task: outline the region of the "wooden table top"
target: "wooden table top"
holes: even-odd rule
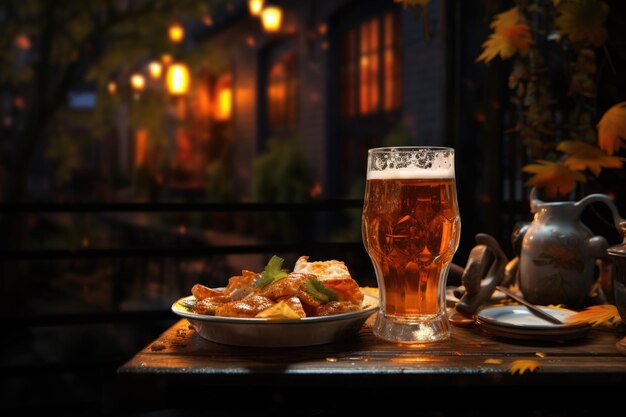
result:
[[[321,387],[341,394],[342,398],[350,398],[349,391],[361,398],[382,398],[404,392],[408,398],[417,390],[427,390],[431,395],[452,390],[460,401],[470,401],[487,391],[498,395],[532,389],[533,395],[540,394],[547,398],[554,395],[553,385],[565,386],[574,399],[581,395],[603,395],[605,399],[622,398],[606,396],[613,390],[626,392],[626,357],[619,354],[614,345],[624,334],[624,329],[592,329],[586,338],[567,342],[538,342],[497,339],[483,333],[479,327],[463,328],[453,327],[451,340],[443,343],[413,347],[392,344],[377,339],[371,332],[372,316],[356,337],[333,344],[296,348],[256,348],[221,345],[202,339],[183,318],[117,370],[118,386],[124,386],[122,398],[131,391],[134,400],[140,397],[134,391],[137,386],[150,386],[147,401],[152,402],[159,396],[159,402],[178,389],[181,395],[188,395],[195,388],[198,395],[214,395],[218,398],[230,398],[244,387],[255,387],[259,392],[279,390],[289,392],[309,387]],[[529,359],[539,362],[539,367],[532,373],[512,374],[510,367],[514,360]]]

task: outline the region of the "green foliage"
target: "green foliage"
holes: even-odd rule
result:
[[[101,0],[4,0],[0,5],[0,72],[0,92],[18,92],[25,104],[15,120],[14,141],[17,145],[13,155],[6,155],[5,170],[17,178],[8,178],[9,183],[25,181],[24,173],[13,168],[30,166],[34,155],[40,150],[55,161],[57,181],[67,181],[72,171],[80,167],[85,140],[69,139],[62,130],[70,131],[57,125],[64,120],[56,117],[61,112],[66,111],[65,100],[69,91],[88,82],[97,84],[98,100],[86,133],[93,139],[110,135],[113,118],[121,104],[130,103],[132,127],[148,129],[152,141],[163,143],[162,115],[166,112],[165,91],[161,88],[147,89],[138,101],[134,101],[128,85],[128,77],[135,71],[145,71],[146,63],[167,53],[180,60],[186,60],[186,51],[168,40],[167,29],[171,22],[198,19],[225,5],[226,0],[143,0],[123,1]],[[189,62],[192,73],[200,64],[199,52],[210,57],[207,45],[203,45],[200,51],[194,51]],[[118,83],[118,91],[113,95],[108,93],[107,86],[112,80]]]
[[[209,163],[206,169],[206,180],[207,202],[222,202],[233,201],[235,198],[233,175],[230,161],[231,157],[231,153],[230,146],[226,146],[221,153],[219,158]]]
[[[273,139],[268,142],[268,150],[259,155],[254,163],[253,186],[253,194],[257,201],[266,202],[303,202],[311,199],[310,194],[310,189],[312,185],[312,180],[307,166],[307,162],[295,139]]]
[[[345,227],[341,228],[332,236],[332,240],[339,241],[347,241],[352,242],[361,240],[361,210],[352,210],[345,216]],[[408,146],[412,145],[412,135],[409,129],[403,122],[398,122],[383,139],[382,146],[386,147],[403,146]],[[352,184],[345,198],[352,200],[354,199],[359,200],[364,198],[365,186],[365,172],[362,177],[356,179]]]
[[[307,162],[295,139],[273,139],[268,142],[267,151],[259,155],[254,163],[253,174],[253,195],[258,202],[288,203],[303,202],[311,199],[310,192],[312,180],[307,166]],[[279,212],[275,213],[263,213],[257,214],[257,227],[262,234],[273,239],[281,239],[285,241],[292,241],[309,235],[311,220],[310,216],[303,216],[296,212]]]
[[[383,146],[385,147],[408,146],[412,144],[412,136],[410,131],[408,127],[402,122],[398,122],[394,127],[385,137],[383,141]]]

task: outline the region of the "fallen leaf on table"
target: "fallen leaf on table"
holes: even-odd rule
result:
[[[598,305],[589,307],[582,311],[568,317],[564,321],[568,324],[577,324],[588,323],[594,326],[601,325],[610,326],[614,326],[622,322],[616,307],[615,305]]]
[[[509,367],[510,373],[513,375],[517,374],[521,375],[525,373],[526,371],[530,372],[534,372],[540,365],[538,361],[532,360],[522,359],[524,360],[516,360],[511,363]]]

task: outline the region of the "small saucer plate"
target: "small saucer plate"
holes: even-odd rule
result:
[[[509,338],[528,340],[571,340],[586,336],[592,326],[588,324],[553,324],[532,314],[526,307],[519,305],[507,305],[484,308],[477,315],[477,321],[485,332],[491,335]],[[545,312],[563,321],[568,317],[576,313],[575,311],[559,308],[539,306]]]

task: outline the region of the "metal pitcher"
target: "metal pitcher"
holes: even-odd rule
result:
[[[597,279],[594,275],[594,266],[596,259],[605,257],[608,244],[604,237],[594,235],[580,220],[581,213],[588,204],[595,202],[603,202],[610,208],[616,227],[621,219],[613,201],[606,194],[592,194],[577,202],[568,201],[546,202],[537,199],[535,188],[530,194],[530,208],[535,217],[523,237],[520,259],[520,288],[526,299],[532,303],[541,305],[562,304],[571,307],[582,307],[589,304],[591,290]]]

